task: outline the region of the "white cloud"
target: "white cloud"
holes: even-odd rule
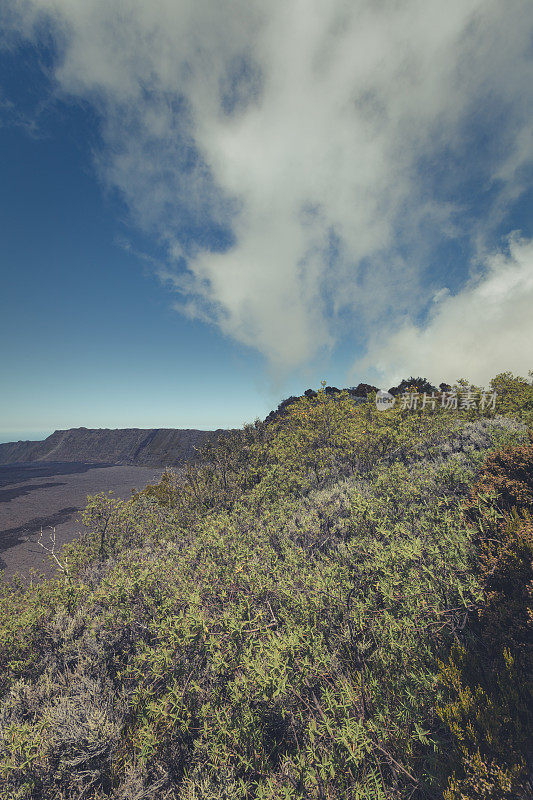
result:
[[[510,237],[508,252],[495,252],[486,258],[482,276],[472,281],[455,296],[443,292],[434,298],[435,303],[426,325],[418,326],[408,321],[395,330],[384,320],[375,333],[367,355],[354,364],[354,375],[370,373],[386,388],[411,375],[425,376],[438,385],[441,381],[451,383],[460,378],[466,378],[478,385],[487,385],[491,377],[506,370],[525,375],[533,366],[533,240],[525,240],[515,235]]]
[[[533,98],[533,70],[530,55],[532,13],[529,0],[408,0],[404,2],[325,0],[153,0],[28,0],[20,6],[18,29],[27,37],[33,24],[35,37],[47,20],[62,54],[55,73],[59,91],[92,101],[102,117],[103,146],[97,165],[104,180],[121,191],[136,222],[167,243],[172,284],[186,296],[177,305],[182,312],[215,322],[224,333],[261,351],[274,367],[287,369],[300,365],[336,342],[338,314],[348,311],[364,327],[386,316],[418,313],[438,289],[427,280],[425,263],[439,240],[466,234],[461,214],[469,203],[465,188],[474,161],[478,180],[497,183],[493,216],[495,225],[517,192],[517,176],[531,159],[528,112]],[[200,231],[208,223],[232,230],[235,243],[222,253],[189,241],[188,230]],[[431,170],[446,157],[456,166],[446,176],[446,192],[431,187]],[[493,146],[482,154],[474,129],[492,124]],[[486,232],[481,217],[474,233]],[[332,258],[331,237],[336,241],[336,257]],[[441,307],[452,301],[441,295]]]

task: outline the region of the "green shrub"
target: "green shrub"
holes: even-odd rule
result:
[[[528,421],[530,425],[533,423],[533,371],[529,371],[529,380],[519,376],[515,376],[510,372],[504,372],[499,374],[491,380],[490,385],[492,391],[496,391],[498,397],[497,406],[500,413],[517,413]]]

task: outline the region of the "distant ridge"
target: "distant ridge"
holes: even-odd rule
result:
[[[123,465],[138,465],[159,467],[176,466],[196,457],[198,449],[207,441],[225,433],[224,428],[211,431],[191,429],[89,429],[81,427],[64,430],[57,430],[43,441],[22,441],[0,444],[0,464],[9,464],[25,462],[78,462]]]

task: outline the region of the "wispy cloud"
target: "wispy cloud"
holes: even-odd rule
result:
[[[103,144],[97,165],[104,182],[120,190],[136,222],[164,243],[169,258],[160,274],[183,296],[176,305],[182,312],[216,323],[224,333],[262,352],[276,370],[295,368],[335,343],[348,315],[372,338],[373,325],[385,316],[393,325],[420,315],[437,289],[426,268],[442,241],[469,238],[473,248],[484,248],[525,186],[524,169],[531,161],[530,112],[533,93],[531,50],[532,15],[529,0],[424,0],[388,1],[299,0],[177,0],[102,2],[95,0],[27,0],[11,18],[11,30],[38,37],[44,26],[56,39],[59,55],[54,77],[61,92],[92,101],[101,117]],[[463,303],[479,299],[465,270],[460,296],[441,300],[441,318]],[[498,337],[510,346],[516,337],[514,316],[505,302],[509,319],[498,315]],[[439,353],[449,352],[438,334],[438,313],[422,339]],[[418,329],[410,322],[390,344],[399,364],[401,335],[414,342]],[[382,351],[370,340],[370,358],[358,362],[370,366]],[[473,186],[488,198],[481,209],[472,200]],[[513,244],[512,260],[528,252],[526,244]],[[495,280],[494,261],[489,261],[485,286]],[[459,365],[466,364],[458,346],[453,353]],[[523,256],[523,275],[531,268],[531,260]],[[487,328],[483,335],[494,338],[496,330]]]

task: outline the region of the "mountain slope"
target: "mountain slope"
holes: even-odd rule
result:
[[[97,429],[76,428],[65,430],[57,430],[42,442],[23,441],[11,443],[0,444],[0,464],[41,461],[102,463],[115,464],[133,464],[151,466],[176,466],[196,456],[196,449],[204,445],[206,441],[217,437],[223,430],[211,431],[191,429]]]

